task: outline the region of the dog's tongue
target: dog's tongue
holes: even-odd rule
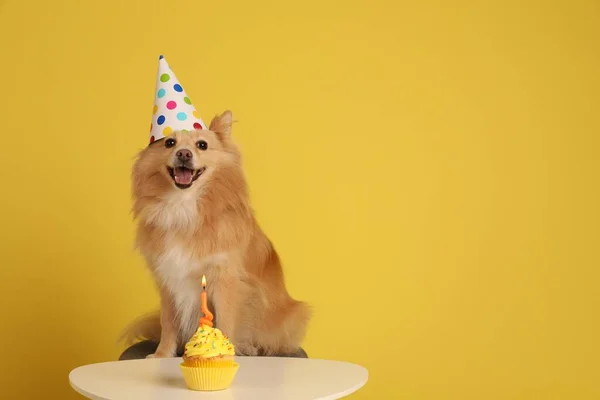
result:
[[[190,169],[178,167],[174,169],[174,176],[176,183],[186,185],[191,183],[192,181],[192,172]]]

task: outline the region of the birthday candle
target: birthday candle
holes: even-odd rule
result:
[[[203,314],[203,318],[200,318],[199,324],[208,326],[213,327],[213,315],[208,308],[207,301],[206,282],[206,278],[203,274],[202,281],[203,290],[201,294],[201,310]]]

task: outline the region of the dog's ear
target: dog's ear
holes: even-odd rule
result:
[[[225,137],[230,136],[231,132],[232,123],[233,123],[232,115],[231,111],[227,110],[220,115],[214,117],[210,124],[209,129],[210,130]]]

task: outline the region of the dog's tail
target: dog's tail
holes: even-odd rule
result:
[[[119,339],[119,342],[123,342],[127,345],[130,345],[137,341],[144,340],[148,340],[159,341],[161,336],[160,311],[154,311],[141,316],[130,323],[122,332]]]
[[[263,339],[265,343],[269,343],[264,350],[269,355],[280,353],[292,353],[298,350],[306,334],[308,324],[312,316],[313,312],[312,308],[306,302],[290,299],[287,305],[272,313],[269,318],[274,332],[278,333],[271,338],[271,344],[266,337]]]
[[[303,340],[307,330],[307,326],[313,314],[313,309],[308,303],[301,301],[293,300],[287,310],[288,312],[287,316],[286,316],[284,325],[286,330],[291,337],[293,342],[299,343]]]

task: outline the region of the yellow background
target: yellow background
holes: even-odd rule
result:
[[[129,173],[133,155],[147,143],[158,55],[164,54],[205,120],[229,107],[238,121],[233,131],[243,150],[256,214],[282,256],[291,293],[315,306],[315,316],[304,345],[311,357],[345,360],[367,366],[371,379],[352,399],[599,399],[599,262],[600,4],[596,1],[293,1],[9,1],[0,2],[0,83],[1,181],[0,300],[2,307],[0,392],[8,399],[79,398],[68,386],[68,372],[79,365],[116,359],[122,349],[114,342],[122,327],[134,317],[157,306],[157,296],[140,257],[132,249],[134,227],[130,215]],[[28,369],[40,373],[34,382],[26,377]]]

